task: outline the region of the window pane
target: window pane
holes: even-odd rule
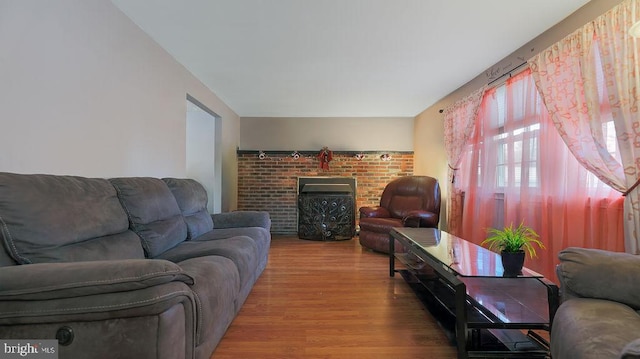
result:
[[[508,179],[508,176],[507,169],[506,165],[498,165],[496,168],[496,174],[497,182],[496,184],[498,188],[505,187],[506,187]]]
[[[537,163],[530,163],[529,170],[529,187],[537,187],[538,185],[537,167]]]
[[[522,141],[516,141],[513,143],[514,147],[514,159],[515,163],[519,163],[522,162],[522,157],[523,153],[522,148]]]

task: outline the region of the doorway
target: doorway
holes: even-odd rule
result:
[[[186,176],[196,180],[202,184],[206,190],[208,195],[208,201],[207,210],[211,213],[221,213],[222,173],[220,144],[221,142],[221,118],[201,103],[191,96],[187,94],[186,133]]]

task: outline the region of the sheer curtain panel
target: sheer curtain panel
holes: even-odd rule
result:
[[[462,218],[462,191],[455,179],[456,175],[463,153],[475,126],[475,121],[482,98],[486,89],[484,85],[481,89],[477,90],[470,95],[456,102],[444,111],[444,123],[445,147],[448,164],[449,181],[447,198],[448,202],[446,206],[447,212],[447,229],[449,233],[456,235],[460,235],[460,229]]]
[[[486,91],[477,117],[476,126],[460,166],[460,187],[465,193],[461,237],[476,243],[482,242],[487,236],[486,230],[523,222],[538,232],[547,249],[538,251],[538,258],[526,258],[526,266],[543,274],[550,279],[555,279],[555,268],[558,252],[569,245],[621,251],[623,247],[622,210],[621,195],[589,173],[572,155],[560,137],[537,90],[529,69],[507,80],[505,84]]]
[[[640,178],[640,116],[638,106],[640,94],[640,40],[630,37],[628,30],[640,17],[640,0],[627,0],[532,58],[529,62],[538,89],[562,138],[578,161],[592,173],[612,187],[626,195],[624,207],[625,251],[640,255],[640,192],[636,187]]]

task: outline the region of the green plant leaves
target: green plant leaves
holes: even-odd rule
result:
[[[488,249],[509,252],[517,252],[523,249],[532,258],[537,257],[535,245],[542,249],[546,248],[542,242],[538,239],[539,235],[531,228],[525,225],[522,221],[519,226],[514,228],[512,224],[500,230],[493,228],[487,230],[489,236],[480,245],[488,245]]]

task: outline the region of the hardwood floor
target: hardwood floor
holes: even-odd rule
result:
[[[237,317],[231,325],[213,355],[213,359],[236,358],[327,358],[428,358],[439,359],[456,358],[456,352],[441,329],[400,276],[389,277],[387,256],[365,250],[359,244],[357,238],[349,241],[325,242],[301,240],[294,237],[273,237],[268,267],[259,279]]]

